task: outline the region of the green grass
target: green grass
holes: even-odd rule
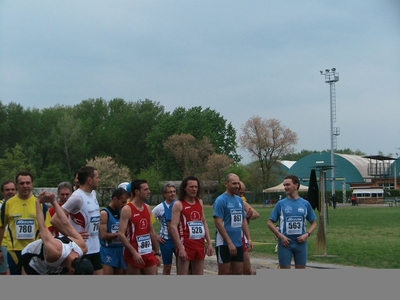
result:
[[[338,206],[337,210],[329,207],[328,214],[328,220],[326,228],[327,256],[315,256],[322,253],[316,253],[316,243],[317,229],[309,239],[309,262],[315,262],[372,268],[400,268],[400,207],[376,207],[360,206],[356,207],[348,206]],[[268,228],[266,224],[273,207],[264,207],[255,205],[255,207],[260,214],[260,218],[250,222],[250,228],[252,239],[255,244],[253,252],[251,252],[251,256],[261,258],[277,259],[277,255],[274,251],[276,243],[274,236]],[[211,238],[214,239],[215,229],[212,215],[213,211],[211,206],[205,206],[206,219],[210,228]],[[155,225],[157,231],[159,226],[157,221]],[[318,211],[316,211],[317,217],[318,218]]]

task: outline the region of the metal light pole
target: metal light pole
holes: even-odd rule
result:
[[[320,71],[321,75],[325,75],[325,83],[328,83],[330,86],[330,122],[331,144],[331,167],[332,165],[331,174],[332,179],[331,182],[331,189],[332,197],[335,193],[335,172],[334,153],[337,146],[336,141],[336,137],[340,134],[340,130],[338,127],[334,127],[334,123],[336,123],[336,99],[335,86],[335,82],[339,81],[339,73],[336,72],[336,68],[332,68],[331,70],[327,69],[324,72]]]

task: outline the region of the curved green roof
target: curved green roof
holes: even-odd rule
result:
[[[364,183],[367,176],[368,163],[368,159],[356,155],[334,154],[335,178],[335,190],[343,190],[343,182],[345,179],[346,185],[346,189],[350,188],[349,183]],[[331,152],[321,152],[319,153],[313,153],[302,158],[298,161],[290,168],[289,173],[296,175],[301,179],[301,183],[308,186],[308,180],[312,169],[317,169],[317,176],[319,176],[319,169],[326,168],[326,176],[327,180],[326,189],[331,191],[331,184],[329,184],[332,177],[331,172]]]

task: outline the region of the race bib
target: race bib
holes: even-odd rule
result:
[[[189,221],[191,222],[187,222],[187,223],[189,230],[189,238],[192,239],[200,239],[204,238],[205,234],[205,232],[204,225],[202,221]]]
[[[119,223],[115,223],[117,224],[112,224],[111,227],[111,233],[118,233],[119,229]],[[119,244],[122,242],[117,238],[115,238],[111,240],[113,241],[111,242]]]
[[[298,235],[302,234],[303,222],[303,218],[294,216],[295,217],[286,217],[286,233],[289,235]]]
[[[16,227],[17,239],[34,239],[35,237],[35,221],[32,219],[20,219],[16,220]]]
[[[150,236],[150,234],[144,234],[146,235],[137,236],[138,249],[138,253],[141,255],[151,253],[152,251],[152,244]]]
[[[92,216],[91,218],[90,216],[89,230],[89,234],[92,236],[97,236],[99,234],[100,216]]]
[[[231,209],[231,227],[242,227],[242,210],[240,209]]]

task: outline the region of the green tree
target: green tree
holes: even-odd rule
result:
[[[54,148],[62,152],[64,156],[60,162],[64,163],[70,179],[72,177],[76,169],[74,162],[78,161],[80,166],[84,162],[84,158],[86,147],[86,143],[87,137],[81,134],[82,130],[81,120],[73,118],[67,111],[57,122],[51,133],[51,138],[53,141],[55,146]]]
[[[37,174],[33,165],[25,154],[21,145],[17,144],[14,148],[6,149],[5,152],[4,158],[0,158],[0,175],[1,181],[11,180],[15,182],[15,177],[17,173],[24,170],[30,171],[34,177]]]
[[[186,134],[190,134],[198,141],[203,140],[206,136],[212,145],[216,154],[224,154],[231,158],[235,161],[239,161],[241,158],[236,152],[237,145],[236,140],[236,132],[232,125],[225,120],[220,114],[209,108],[203,110],[200,106],[187,109],[178,106],[172,113],[168,112],[160,116],[159,120],[151,132],[146,138],[147,144],[156,164],[156,168],[164,174],[168,179],[181,179],[183,175],[181,166],[177,165],[174,156],[169,152],[165,152],[163,146],[169,137],[173,135]]]

